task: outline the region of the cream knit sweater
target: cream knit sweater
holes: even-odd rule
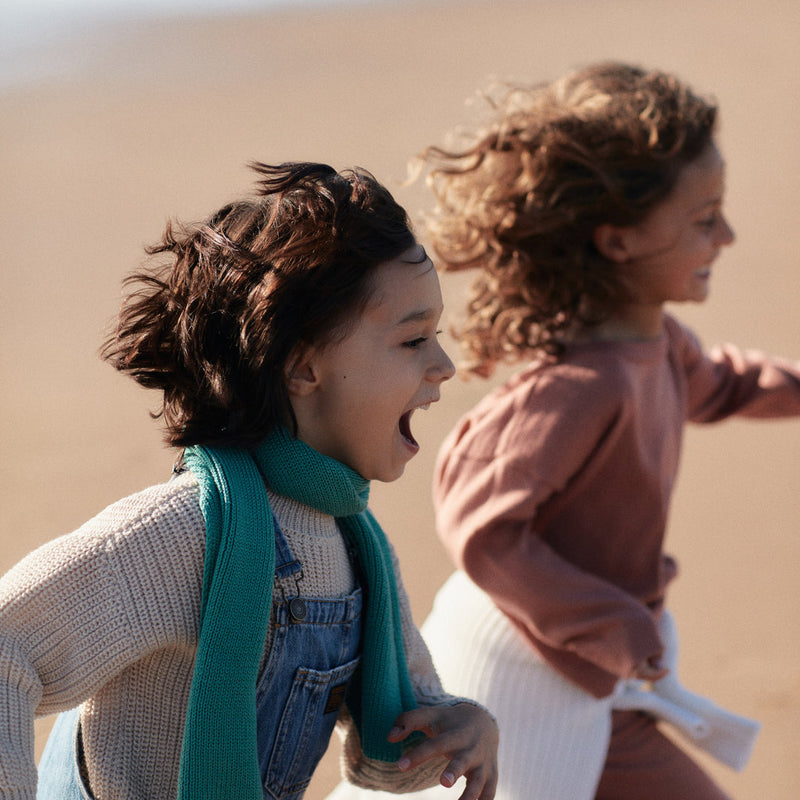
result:
[[[33,732],[33,719],[80,705],[86,769],[95,800],[172,800],[176,795],[179,758],[197,640],[205,539],[197,479],[188,472],[117,502],[74,532],[49,543],[30,554],[0,580],[0,799],[34,800],[36,791]],[[354,581],[348,555],[334,518],[272,493],[271,504],[295,557],[303,563],[302,592],[306,597],[337,597],[352,591]],[[441,761],[410,774],[401,773],[392,765],[370,762],[361,753],[357,735],[345,708],[338,725],[345,742],[343,769],[350,780],[368,787],[404,791],[435,783]],[[458,699],[444,693],[424,643],[412,619],[408,599],[401,582],[397,560],[393,554],[402,611],[404,637],[410,676],[420,705],[454,704]]]

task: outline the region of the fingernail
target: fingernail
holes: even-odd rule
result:
[[[455,776],[450,772],[445,772],[442,776],[442,783],[446,782],[447,787],[452,786],[455,781]]]
[[[397,763],[398,768],[402,771],[407,770],[410,765],[410,759],[406,757],[402,757]]]
[[[400,735],[403,729],[398,726],[396,726],[391,729],[389,733],[389,737],[397,736]]]

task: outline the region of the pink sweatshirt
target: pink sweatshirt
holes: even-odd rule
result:
[[[598,697],[611,693],[618,678],[628,677],[636,664],[663,651],[655,623],[669,582],[678,572],[674,560],[662,551],[670,500],[676,477],[684,422],[712,422],[733,414],[760,418],[800,415],[800,365],[727,346],[705,354],[692,332],[668,316],[660,339],[643,342],[588,342],[571,345],[556,364],[533,363],[483,399],[459,423],[443,445],[437,466],[434,489],[438,532],[452,557],[495,601],[543,658],[562,674]]]

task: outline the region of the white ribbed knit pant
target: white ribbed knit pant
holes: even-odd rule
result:
[[[605,760],[611,733],[611,697],[598,699],[565,680],[539,658],[487,596],[461,572],[454,573],[437,594],[432,612],[421,628],[446,691],[474,699],[486,706],[495,716],[500,728],[498,800],[592,800]],[[383,792],[367,792],[342,782],[327,800],[388,800],[399,796]],[[453,788],[438,787],[402,796],[418,800],[456,800],[463,789],[463,779]]]

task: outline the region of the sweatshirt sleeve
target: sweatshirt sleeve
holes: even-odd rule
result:
[[[669,322],[675,329],[674,337],[687,384],[688,414],[689,421],[701,423],[715,422],[733,415],[755,418],[778,418],[800,415],[800,362],[766,355],[758,350],[742,349],[730,344],[719,345],[706,352],[697,338],[690,330],[671,318]]]
[[[153,505],[153,498],[144,494],[118,502],[72,533],[47,543],[27,556],[0,579],[0,798],[34,798],[36,793],[33,724],[34,717],[60,712],[79,705],[124,669],[182,626],[190,638],[194,610],[184,599],[171,604],[163,602],[167,592],[174,592],[176,575],[174,553],[152,541],[165,534],[164,519],[175,516],[172,505],[187,506],[186,495]],[[191,572],[198,572],[189,563],[197,555],[183,532],[172,526],[183,553],[178,558]],[[162,556],[145,564],[141,558],[160,552]],[[140,581],[148,582],[156,591],[149,591]]]
[[[543,413],[521,412],[520,403],[531,403],[527,394],[515,403],[489,396],[478,415],[470,416],[444,441],[436,471],[434,489],[438,534],[454,560],[546,655],[562,652],[578,658],[612,676],[627,677],[640,661],[661,655],[662,646],[651,611],[640,599],[600,576],[578,566],[555,549],[543,538],[547,503],[594,469],[593,460],[614,437],[621,412],[618,398],[587,380],[579,392],[574,385],[536,387]],[[608,522],[596,519],[598,541],[613,535],[601,529]]]
[[[569,652],[615,676],[627,677],[638,663],[647,658],[660,655],[662,647],[651,612],[632,595],[600,577],[578,567],[554,550],[537,531],[538,506],[546,498],[549,487],[541,481],[537,484],[513,462],[499,459],[489,463],[458,461],[456,483],[439,504],[439,524],[442,530],[450,532],[449,539],[454,558],[475,583],[490,595],[498,606],[520,627],[549,650]],[[487,502],[487,491],[492,491],[491,502]],[[457,539],[452,533],[461,531]]]

